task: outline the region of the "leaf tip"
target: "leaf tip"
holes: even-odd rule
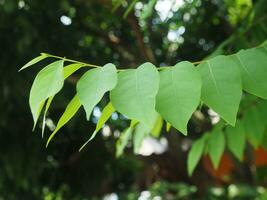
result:
[[[48,146],[50,142],[49,138],[46,143],[45,147],[48,148]]]
[[[56,132],[55,130],[49,137],[46,143],[46,149],[50,143]]]
[[[235,127],[236,123],[236,118],[232,119],[234,120],[228,120],[228,123],[233,127]]]
[[[179,131],[185,136],[189,135],[188,134],[187,129],[183,129]]]
[[[32,128],[32,132],[34,132],[36,127],[36,122],[34,122],[34,124]]]
[[[188,176],[191,177],[192,177],[194,171],[190,169],[188,169]]]
[[[81,152],[88,143],[89,143],[91,138],[85,142],[79,149],[78,151]]]

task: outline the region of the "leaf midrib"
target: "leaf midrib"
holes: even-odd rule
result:
[[[267,92],[267,88],[264,87],[264,85],[260,84],[250,73],[249,71],[244,64],[242,60],[238,54],[236,54],[236,58],[237,57],[239,62],[241,65],[241,66],[244,70],[250,79],[256,84],[257,84],[261,85],[263,89]]]
[[[41,99],[44,100],[45,100],[50,97],[54,95],[48,96],[48,95],[52,89],[52,87],[47,87],[45,90],[45,99]],[[50,77],[52,77],[52,81],[50,81],[50,83],[54,83],[55,78],[56,78],[58,73],[51,73],[54,74]],[[50,74],[46,74],[43,78],[44,80],[45,78],[46,77]],[[38,109],[41,103],[39,103],[37,109]],[[41,93],[41,91],[40,91],[36,94]],[[58,70],[57,68],[56,71]],[[36,96],[38,96],[37,94]]]
[[[139,92],[137,91],[139,91],[138,88],[139,88],[138,85],[138,70],[140,69],[136,69],[135,72],[135,87],[138,99],[139,99],[140,103],[142,108],[144,107],[144,104]],[[144,109],[140,109],[141,113],[143,113],[144,116],[148,119],[149,119],[147,113],[143,111]],[[139,103],[138,101],[137,104]]]
[[[175,68],[174,68],[172,69],[171,70],[171,76],[172,86],[175,97],[175,103],[177,100],[177,105],[178,103],[180,108],[181,104],[181,103],[177,93],[176,86],[174,79],[174,72]]]
[[[209,71],[211,75],[211,78],[215,86],[216,90],[216,92],[219,93],[217,94],[221,96],[221,93],[218,87],[217,83],[215,79],[214,73],[213,72],[209,61],[205,61],[207,62]]]

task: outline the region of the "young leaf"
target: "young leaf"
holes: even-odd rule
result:
[[[128,117],[128,118],[137,120],[145,125],[149,128],[153,127],[154,120],[152,116],[154,116],[155,112],[155,98],[158,90],[159,82],[159,75],[157,70],[153,64],[149,63],[145,63],[136,69],[131,69],[120,72],[118,76],[118,83],[116,87],[111,91],[110,95],[111,101],[116,110]]]
[[[151,131],[151,135],[154,137],[158,138],[160,135],[163,124],[163,120],[161,116],[158,114],[157,113],[156,121],[155,121],[153,129]]]
[[[76,71],[82,67],[84,67],[84,65],[83,64],[75,63],[77,64],[72,64],[65,66],[63,70],[64,74],[64,79],[66,79]],[[42,137],[43,137],[45,129],[46,114],[49,108],[54,97],[54,95],[50,97],[49,98],[47,101],[43,117],[42,132]]]
[[[210,107],[222,117],[228,123],[233,126],[235,125],[236,117],[242,93],[242,89],[241,76],[237,64],[234,59],[229,56],[217,56],[200,64],[197,68],[201,74],[203,86],[202,84],[201,100]]]
[[[120,157],[123,153],[124,149],[128,143],[128,142],[131,138],[132,132],[132,128],[130,127],[128,127],[122,134],[120,138],[117,142],[116,145],[116,157]]]
[[[23,70],[37,63],[46,58],[47,58],[47,55],[45,54],[41,54],[41,55],[33,59],[24,65],[19,71]]]
[[[226,137],[226,143],[229,149],[233,154],[233,155],[241,161],[243,160],[243,156],[245,148],[246,143],[246,139],[245,130],[243,123],[241,121],[237,121],[236,126],[234,127],[228,126],[225,131]]]
[[[243,118],[244,125],[246,133],[247,138],[254,148],[257,148],[262,142],[264,136],[265,126],[265,120],[267,119],[262,119],[261,116],[262,116],[259,109],[256,107],[254,106],[247,110]]]
[[[141,123],[139,123],[136,127],[135,131],[133,135],[134,153],[136,153],[137,154],[139,149],[140,149],[143,139],[150,134],[151,135],[158,138],[160,134],[163,123],[163,120],[159,114],[155,112],[154,116],[152,116],[154,123],[153,128],[149,128],[143,124]]]
[[[70,76],[75,72],[86,65],[78,63],[73,63],[75,64],[71,64],[64,67],[64,78],[66,79]]]
[[[166,121],[185,135],[187,134],[187,124],[192,114],[196,109],[200,101],[201,89],[201,78],[199,74],[192,63],[185,61],[177,64],[173,67],[168,68],[160,72],[160,82],[159,89],[158,93],[156,97],[156,109]]]
[[[208,140],[208,153],[211,159],[212,164],[215,169],[219,168],[218,167],[222,156],[225,148],[225,139],[223,133],[220,131],[216,131],[218,132],[212,132]]]
[[[136,127],[133,136],[134,153],[137,154],[138,154],[138,152],[141,146],[142,142],[145,137],[149,135],[150,130],[145,126],[143,124],[139,123]]]
[[[80,151],[95,137],[98,132],[103,126],[110,117],[115,110],[112,104],[111,103],[110,101],[105,107],[103,110],[103,111],[97,123],[95,131],[93,133],[89,139],[80,147],[79,151]]]
[[[102,67],[103,68],[98,68],[90,70],[84,74],[78,82],[77,85],[77,94],[86,112],[87,121],[88,120],[89,120],[91,113],[93,109],[102,98],[106,92],[110,91],[111,90],[116,86],[117,82],[117,75],[116,68],[113,64],[109,63]]]
[[[77,95],[76,94],[67,106],[64,112],[60,118],[57,124],[56,128],[53,132],[48,139],[47,144],[46,142],[46,147],[47,147],[52,139],[55,135],[60,129],[61,128],[73,117],[80,107],[81,105],[80,101]]]
[[[64,82],[63,66],[63,62],[62,60],[51,63],[40,71],[37,75],[34,81],[31,89],[30,94],[29,102],[34,122],[34,128],[37,122],[40,112],[38,111],[42,110],[42,105],[46,99],[54,95],[60,91],[63,86]]]
[[[171,128],[171,124],[167,122],[166,123],[166,132],[169,132]]]
[[[120,157],[122,155],[125,148],[132,136],[132,132],[134,127],[138,122],[136,120],[132,120],[130,126],[122,132],[122,133],[119,139],[116,143],[116,157]]]
[[[42,137],[43,139],[45,129],[46,117],[46,115],[53,99],[54,98],[54,94],[53,96],[49,97],[46,103],[45,109],[43,117],[42,128]]]
[[[238,61],[238,65],[241,72],[242,77],[242,81],[244,90],[250,93],[262,98],[267,99],[267,84],[266,86],[267,78],[267,65],[266,67],[267,59],[267,50],[263,47],[259,47],[261,48],[255,48],[246,50],[242,50],[236,54],[234,56],[237,61]]]
[[[193,172],[199,161],[204,151],[205,143],[206,142],[204,138],[202,137],[194,142],[190,150],[187,161],[187,168],[189,176],[192,176]]]
[[[38,119],[42,111],[44,104],[45,106],[46,100],[45,100],[43,101],[42,101],[37,111],[37,115],[36,113],[37,119]],[[32,131],[36,130],[35,129],[35,127],[37,123],[34,123]]]

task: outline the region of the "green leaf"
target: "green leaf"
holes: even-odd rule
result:
[[[132,1],[123,15],[124,20],[128,15],[134,8],[134,7],[138,0],[132,0]]]
[[[38,119],[42,111],[44,104],[45,106],[46,100],[45,100],[43,101],[42,101],[37,111],[37,119]],[[35,122],[32,130],[33,132],[35,129],[36,124]]]
[[[264,133],[264,134],[261,146],[266,150],[267,150],[267,129]]]
[[[169,132],[171,128],[171,124],[167,122],[166,125],[166,132]]]
[[[156,3],[157,3],[157,0],[149,0],[149,2],[148,3],[144,5],[144,7],[141,12],[140,18],[141,20],[145,20],[150,17],[153,13],[154,8]]]
[[[153,128],[149,129],[148,127],[141,123],[139,123],[136,127],[135,131],[133,135],[134,153],[136,153],[137,154],[140,147],[144,138],[150,134],[155,137],[159,137],[163,123],[163,120],[159,114],[155,112],[154,116],[152,116],[154,120],[154,123]]]
[[[64,79],[66,79],[75,72],[82,67],[86,66],[82,64],[71,64],[66,66],[63,69],[64,75]],[[46,115],[51,104],[54,97],[54,95],[48,98],[50,99],[47,100],[45,109],[43,117],[42,132],[42,137],[43,137],[45,129],[45,127]]]
[[[211,159],[212,164],[215,169],[217,169],[219,165],[220,161],[224,151],[225,145],[225,139],[223,133],[220,131],[216,131],[218,132],[212,132],[208,140],[208,153]]]
[[[59,92],[63,86],[64,82],[63,66],[63,62],[62,60],[51,63],[40,71],[37,75],[34,81],[30,92],[30,96],[29,101],[32,114],[34,122],[34,128],[36,124],[40,113],[40,111],[41,111],[45,100]]]
[[[93,109],[102,98],[106,92],[110,91],[111,90],[116,86],[117,82],[117,75],[116,68],[113,64],[109,63],[104,66],[103,67],[90,70],[84,74],[78,82],[77,85],[77,94],[86,112],[87,121],[88,120],[89,120],[91,113]]]
[[[45,109],[43,117],[42,128],[42,137],[43,139],[45,129],[46,115],[51,104],[54,97],[54,95],[50,97],[49,97],[46,103]]]
[[[258,109],[260,113],[262,119],[267,119],[267,102],[266,100],[262,100],[264,101],[259,102],[257,106]],[[260,120],[265,124],[263,125],[267,126],[267,120]]]
[[[217,56],[200,64],[197,68],[201,74],[203,86],[202,84],[201,100],[210,107],[222,117],[228,123],[233,126],[235,125],[236,117],[242,93],[242,88],[241,77],[240,73],[238,69],[237,63],[232,57],[228,56]]]
[[[157,113],[157,117],[153,128],[151,131],[151,135],[154,137],[158,138],[160,135],[162,128],[163,124],[163,120],[161,116],[158,114]]]
[[[241,72],[242,77],[242,81],[244,90],[250,93],[262,98],[267,99],[267,64],[266,66],[267,60],[267,51],[264,47],[259,48],[255,48],[246,50],[242,50],[233,56],[237,59],[239,68]]]
[[[208,141],[211,135],[211,133],[209,132],[205,132],[202,137],[204,139],[202,140]],[[203,153],[203,155],[207,155],[208,153],[208,151],[209,149],[207,144],[204,148]]]
[[[105,107],[103,110],[101,115],[97,123],[95,131],[93,133],[89,139],[80,147],[79,151],[81,151],[93,138],[94,140],[94,138],[98,132],[103,126],[106,122],[111,116],[114,111],[115,113],[115,110],[112,104],[111,103],[110,101]]]
[[[213,125],[213,127],[212,132],[216,132],[221,131],[224,129],[225,125],[227,125],[224,120],[220,120],[217,124]]]
[[[159,137],[163,123],[163,120],[159,114],[155,112],[154,116],[152,116],[153,120],[154,120],[154,124],[152,128],[149,128],[145,125],[141,123],[140,123],[136,126],[135,131],[133,135],[134,153],[136,153],[137,154],[139,149],[141,146],[143,139],[150,134],[155,137]]]
[[[185,135],[187,134],[187,124],[192,114],[196,109],[199,104],[200,100],[201,90],[201,78],[199,74],[192,63],[185,61],[177,64],[173,67],[168,68],[164,70],[160,71],[160,81],[159,90],[156,99],[156,109],[166,121]]]
[[[262,119],[262,115],[257,107],[253,106],[245,112],[243,119],[243,121],[246,133],[247,138],[254,148],[257,148],[262,142],[264,136],[265,126],[265,120],[267,119]]]
[[[111,101],[116,110],[131,119],[134,119],[144,124],[149,128],[153,127],[154,120],[152,116],[156,115],[155,114],[155,98],[158,90],[159,82],[159,75],[157,70],[153,64],[149,63],[145,63],[136,69],[131,69],[120,72],[118,76],[118,83],[116,87],[111,91],[110,95]]]
[[[243,160],[243,158],[246,142],[246,138],[245,129],[243,124],[241,121],[237,121],[236,125],[237,126],[233,127],[228,126],[225,131],[226,137],[226,143],[229,149],[233,154],[233,155],[241,161]]]
[[[132,133],[133,129],[130,127],[126,129],[122,134],[122,135],[118,141],[117,140],[116,147],[116,157],[120,157],[123,153],[124,149],[128,143],[131,138]]]
[[[120,157],[122,155],[125,148],[132,136],[133,129],[138,122],[136,120],[132,120],[130,126],[122,132],[122,133],[120,137],[116,143],[116,157]]]
[[[50,136],[47,141],[46,146],[47,147],[52,139],[55,135],[60,129],[61,128],[72,118],[79,109],[81,106],[80,100],[79,99],[77,95],[76,94],[67,106],[64,112],[60,118],[57,124],[56,128]]]
[[[135,131],[133,135],[134,152],[136,154],[138,154],[138,152],[141,146],[142,142],[145,137],[149,135],[150,130],[145,126],[142,124],[140,123],[136,126]]]
[[[23,70],[37,63],[46,58],[47,58],[47,55],[45,54],[41,54],[41,55],[33,59],[24,65],[19,71]]]
[[[73,63],[75,64],[71,64],[64,67],[64,78],[66,79],[71,75],[78,70],[83,67],[85,67],[85,65],[83,64],[77,63]]]
[[[189,176],[192,176],[193,172],[195,169],[204,151],[205,143],[206,142],[204,138],[202,137],[194,142],[189,152],[188,158],[187,161],[187,168]]]

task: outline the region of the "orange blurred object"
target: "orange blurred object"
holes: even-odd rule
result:
[[[231,174],[236,168],[233,159],[229,154],[225,153],[224,153],[221,159],[218,169],[216,171],[213,167],[210,159],[209,156],[204,156],[202,160],[202,163],[205,170],[209,175],[221,182],[228,182]],[[260,147],[254,151],[254,155],[255,163],[256,167],[260,167],[267,166],[267,151],[264,149]]]
[[[204,156],[202,161],[204,169],[205,169],[208,174],[219,181],[223,182],[227,182],[228,181],[227,177],[229,177],[229,176],[234,169],[235,167],[232,158],[226,153],[224,153],[221,159],[218,169],[216,171],[213,167],[209,156]]]
[[[260,147],[259,149],[258,147],[257,151],[256,149],[254,153],[255,163],[257,167],[267,166],[267,151]]]

